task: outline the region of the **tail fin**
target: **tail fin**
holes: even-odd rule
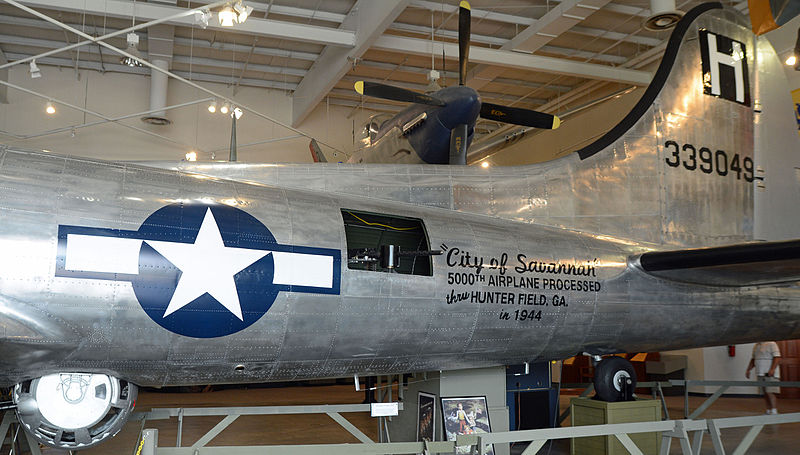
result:
[[[743,16],[716,3],[707,3],[690,10],[674,29],[662,61],[644,95],[626,117],[596,141],[576,152],[581,161],[567,160],[567,165],[546,168],[547,201],[571,203],[560,220],[550,215],[554,208],[531,209],[529,220],[661,243],[684,246],[709,246],[743,242],[755,238],[774,240],[799,237],[797,213],[792,201],[800,193],[791,167],[800,167],[797,151],[800,147],[785,77],[776,53],[764,38],[755,38]],[[786,217],[793,216],[790,228],[775,228],[773,216]],[[558,177],[561,182],[549,182],[557,172],[570,174]]]

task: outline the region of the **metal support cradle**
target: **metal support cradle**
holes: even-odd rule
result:
[[[327,455],[378,454],[441,453],[455,454],[456,447],[470,446],[470,453],[483,455],[487,453],[490,445],[531,441],[522,455],[534,455],[548,440],[613,435],[633,455],[643,454],[629,436],[633,434],[657,432],[662,433],[661,455],[668,455],[673,439],[678,439],[683,455],[699,455],[703,437],[709,433],[715,455],[727,455],[720,436],[722,430],[740,427],[751,427],[750,431],[733,451],[732,455],[740,455],[745,453],[765,425],[800,423],[800,413],[698,420],[671,420],[665,421],[599,425],[490,433],[457,436],[456,441],[430,442],[405,442],[383,443],[293,445],[269,446],[228,446],[208,447],[196,444],[192,447],[157,447],[157,432],[145,429],[142,454],[175,455],[247,455],[254,454],[309,455],[323,453]],[[244,408],[230,408],[233,413],[253,415],[258,412],[241,412]],[[203,413],[198,415],[220,415]]]

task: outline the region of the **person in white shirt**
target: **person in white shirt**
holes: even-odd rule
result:
[[[758,381],[773,382],[778,382],[780,379],[780,374],[779,363],[781,354],[777,345],[773,340],[766,342],[759,342],[754,345],[752,356],[746,372],[746,377],[750,378],[750,371],[755,367]],[[775,394],[781,390],[776,386],[770,386],[768,387],[761,387],[765,400],[767,408],[766,414],[777,414],[776,401]]]

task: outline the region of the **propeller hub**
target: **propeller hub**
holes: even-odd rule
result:
[[[480,112],[481,102],[479,94],[472,88],[465,86],[452,86],[436,92],[435,97],[443,101],[446,105],[438,109],[437,116],[440,123],[448,129],[452,129],[458,125],[463,124],[473,125],[477,119]]]

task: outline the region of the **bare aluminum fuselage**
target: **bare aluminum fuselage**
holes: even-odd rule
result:
[[[688,159],[685,145],[724,151],[726,159],[755,160],[770,151],[754,144],[754,108],[703,95],[696,30],[707,28],[747,44],[754,98],[774,82],[780,67],[773,50],[724,12],[703,14],[684,39],[675,64],[658,97],[627,131],[605,149],[581,160],[576,154],[544,165],[498,169],[389,165],[188,165],[177,171],[4,149],[0,153],[0,341],[3,351],[0,386],[58,371],[105,372],[145,386],[249,382],[462,368],[564,358],[580,352],[600,353],[662,350],[800,337],[800,289],[796,286],[733,287],[692,285],[659,279],[643,272],[632,258],[646,251],[743,242],[754,239],[754,184],[746,172],[701,171],[679,163]],[[279,244],[339,251],[342,259],[337,294],[281,290],[267,312],[248,328],[223,337],[189,338],[166,329],[147,316],[129,278],[99,279],[59,276],[59,226],[74,226],[118,232],[136,232],[153,213],[170,204],[230,205],[242,210],[266,226]],[[348,269],[342,209],[423,219],[431,247],[445,252],[433,258],[432,277]],[[768,133],[773,147],[797,147],[796,132]],[[780,107],[764,105],[761,117],[791,115]],[[673,167],[674,142],[683,154]],[[269,276],[250,288],[272,284]]]

